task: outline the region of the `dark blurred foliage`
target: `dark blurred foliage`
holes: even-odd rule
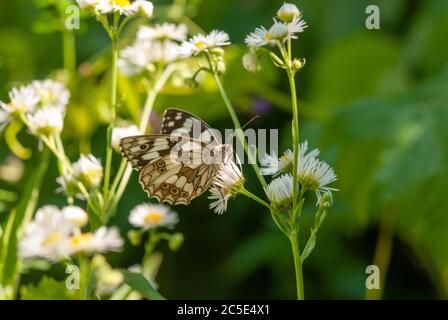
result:
[[[307,58],[307,64],[297,77],[301,117],[301,138],[320,148],[324,159],[334,166],[339,177],[334,206],[319,234],[316,249],[304,264],[305,290],[307,298],[365,298],[365,268],[373,262],[375,250],[379,253],[382,270],[389,266],[383,298],[446,298],[448,294],[448,137],[448,2],[444,0],[341,0],[337,1],[303,0],[297,2],[309,27],[295,44],[296,55]],[[266,209],[241,197],[232,201],[226,214],[219,216],[208,210],[208,201],[204,195],[187,207],[176,208],[182,218],[177,229],[185,235],[184,246],[175,254],[162,247],[166,254],[158,279],[161,293],[170,298],[293,298],[295,293],[293,267],[288,240],[275,228]],[[250,119],[255,111],[263,115],[250,125],[256,128],[280,128],[281,148],[290,147],[290,115],[287,78],[265,60],[263,69],[258,75],[246,73],[241,64],[244,36],[259,25],[270,25],[272,16],[283,1],[241,0],[215,1],[205,0],[190,8],[189,15],[203,30],[222,29],[228,32],[235,45],[227,51],[228,70],[223,81],[239,112],[242,124]],[[75,84],[64,132],[68,152],[74,158],[77,153],[90,151],[104,159],[105,128],[103,99],[107,96],[108,40],[98,23],[84,19],[76,38],[79,79]],[[51,21],[29,0],[10,1],[0,0],[0,99],[6,99],[7,91],[16,84],[54,74],[54,70],[62,67],[61,33],[40,29],[36,21]],[[215,87],[207,84],[196,92],[178,93],[166,92],[156,103],[157,113],[168,107],[181,107],[196,113],[213,126],[223,129],[232,125]],[[129,227],[126,216],[132,207],[146,200],[134,174],[113,224],[119,224],[124,236]],[[122,117],[130,117],[128,110],[143,104],[141,90],[131,81],[120,77],[120,91],[123,95]],[[18,137],[24,146],[33,150],[33,156],[25,162],[25,177],[17,183],[1,182],[0,189],[19,193],[38,158],[36,141],[24,134]],[[63,196],[54,193],[56,172],[54,162],[46,177],[39,204],[64,203]],[[108,257],[117,266],[126,267],[139,262],[144,249],[127,246],[124,254],[113,254]],[[381,30],[365,29],[365,7],[376,3],[381,9]],[[303,243],[308,235],[313,210],[305,207],[305,218],[301,232]],[[250,169],[246,167],[247,187],[257,193],[262,194]],[[1,136],[0,158],[3,162],[10,153]],[[35,282],[41,272],[32,272],[23,277],[23,282]],[[131,42],[135,28],[130,26],[126,42]],[[3,200],[1,210],[5,211],[14,204]],[[53,269],[56,278],[64,270]],[[392,245],[390,258],[387,254],[387,245]],[[155,1],[156,12],[160,1]]]

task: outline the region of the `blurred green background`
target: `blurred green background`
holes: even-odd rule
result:
[[[337,1],[303,0],[296,2],[309,26],[294,45],[297,56],[306,58],[307,64],[297,77],[301,119],[301,138],[322,150],[322,158],[332,164],[339,177],[334,206],[319,234],[316,249],[306,262],[304,268],[306,298],[365,298],[366,267],[375,261],[387,277],[382,298],[448,298],[448,2],[444,0],[341,0]],[[162,245],[161,250],[166,253],[158,278],[159,289],[167,298],[293,298],[295,293],[293,266],[288,240],[275,228],[269,215],[261,206],[242,197],[232,201],[226,214],[219,216],[208,210],[208,200],[203,196],[187,207],[176,207],[181,219],[176,229],[186,235],[183,247],[174,254]],[[282,1],[258,0],[199,1],[188,1],[186,15],[206,31],[217,28],[228,32],[234,45],[226,51],[228,70],[223,80],[243,124],[255,114],[261,114],[261,118],[250,125],[256,128],[279,128],[282,151],[290,145],[290,110],[287,79],[283,73],[265,61],[263,70],[257,75],[244,70],[240,60],[246,49],[243,44],[244,37],[258,25],[269,26]],[[54,11],[39,6],[49,1],[18,0],[14,1],[0,0],[0,100],[7,100],[7,91],[15,85],[52,75],[63,66],[62,35],[58,30]],[[69,156],[75,161],[80,152],[90,152],[105,159],[105,136],[104,113],[107,108],[108,40],[100,25],[91,19],[83,19],[76,35],[77,69],[78,79],[72,86],[72,97],[63,134]],[[17,200],[29,174],[39,159],[39,150],[35,139],[22,132],[17,136],[21,144],[32,152],[30,158],[18,161],[6,145],[4,133],[0,133],[0,221]],[[160,114],[166,107],[179,107],[194,112],[214,127],[222,129],[232,126],[215,86],[206,82],[200,90],[182,92],[166,90],[156,103],[156,112]],[[124,236],[129,228],[127,216],[131,208],[147,199],[134,174],[113,224],[119,225]],[[132,117],[128,110],[142,105],[144,97],[137,85],[121,76],[119,82],[122,105],[119,111],[122,118]],[[55,192],[57,171],[54,161],[47,173],[39,203],[64,205],[64,196]],[[127,267],[140,261],[144,249],[126,245],[125,253],[108,256],[115,266]],[[381,30],[365,29],[365,9],[370,3],[380,6]],[[302,232],[302,244],[308,236],[314,207],[305,208]],[[263,194],[251,170],[246,167],[247,187],[258,194]],[[43,272],[33,271],[22,276],[23,283],[37,283]],[[131,43],[137,24],[129,27],[122,44]],[[166,20],[156,10],[169,2],[155,0],[155,21]],[[55,277],[64,277],[63,267],[51,269]]]

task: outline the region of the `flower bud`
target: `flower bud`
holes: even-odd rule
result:
[[[169,247],[172,251],[175,251],[179,249],[182,244],[184,240],[184,236],[180,233],[176,233],[172,235],[168,243]]]
[[[185,85],[192,89],[195,89],[199,87],[199,82],[196,80],[192,78],[185,78],[184,81]]]
[[[94,9],[96,5],[101,1],[99,0],[77,0],[77,3],[80,8],[85,10],[90,11]]]
[[[141,239],[142,235],[141,231],[137,230],[129,230],[127,234],[127,236],[130,242],[133,246],[137,246],[141,244]]]
[[[300,16],[300,12],[296,5],[288,3],[284,3],[281,7],[277,12],[277,16],[281,21],[289,23],[293,21],[296,17]]]
[[[320,197],[318,205],[322,208],[323,208],[327,209],[331,207],[333,202],[331,194],[332,193],[326,192]]]
[[[92,266],[95,268],[99,268],[104,266],[108,264],[107,263],[105,257],[102,255],[95,255],[92,260]]]
[[[224,61],[222,59],[218,61],[216,67],[217,65],[217,70],[219,74],[221,74],[225,73],[226,69],[226,65]]]
[[[295,60],[294,58],[293,64],[293,68],[297,71],[299,70],[305,66],[306,60],[304,58],[300,59],[296,58]]]
[[[70,222],[79,227],[82,227],[86,225],[88,221],[88,217],[86,212],[82,209],[80,207],[74,206],[67,206],[62,209],[62,212],[66,220],[70,221]]]
[[[261,67],[258,60],[257,56],[253,54],[249,53],[248,53],[243,56],[242,61],[243,65],[246,70],[250,72],[254,72],[259,71]]]
[[[133,3],[137,6],[139,14],[144,17],[148,18],[152,17],[154,8],[153,4],[149,1],[143,0],[138,0]]]
[[[222,48],[218,47],[215,47],[211,49],[210,52],[211,55],[216,57],[218,58],[222,58],[224,55],[224,50]]]

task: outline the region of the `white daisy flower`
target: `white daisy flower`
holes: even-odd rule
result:
[[[176,41],[185,41],[187,37],[187,27],[183,24],[178,25],[170,23],[165,23],[161,24],[157,24],[153,26],[141,26],[137,33],[137,41],[163,41],[167,40]]]
[[[287,23],[288,34],[291,38],[292,39],[297,39],[297,35],[295,34],[303,32],[307,27],[307,25],[305,21],[299,16],[298,17],[294,18],[292,22],[288,24]]]
[[[96,8],[100,13],[104,14],[113,13],[119,13],[120,15],[131,16],[137,14],[139,7],[135,5],[132,4],[130,0],[100,0],[98,4],[97,3]]]
[[[35,135],[43,135],[47,136],[53,134],[61,132],[63,128],[64,116],[63,110],[59,108],[53,107],[44,107],[46,108],[39,109],[32,114],[27,114],[27,119],[31,133]]]
[[[33,111],[39,102],[39,97],[31,86],[22,86],[18,88],[13,88],[9,93],[10,103],[5,103],[0,101],[0,110],[4,115],[5,118],[10,115],[16,115],[21,114],[27,112]]]
[[[277,207],[282,206],[288,206],[291,202],[293,198],[293,177],[289,174],[285,174],[271,181],[269,185],[264,188],[266,194],[271,203],[277,206]]]
[[[230,45],[230,40],[228,34],[222,31],[216,30],[212,30],[208,35],[198,34],[194,36],[187,41],[184,41],[179,49],[181,55],[186,57],[198,54],[202,52],[209,51],[214,48]]]
[[[274,23],[269,30],[262,26],[257,28],[245,38],[245,42],[247,46],[252,47],[259,47],[269,45],[274,45],[278,43],[287,40],[289,36],[292,39],[297,39],[297,33],[302,33],[307,26],[305,21],[299,16],[295,18],[289,23],[281,22],[274,20]]]
[[[276,40],[274,39],[266,28],[262,26],[256,28],[253,32],[246,36],[245,41],[246,45],[250,47],[259,47],[267,45],[274,45],[276,44]]]
[[[101,164],[99,160],[90,154],[88,155],[81,155],[79,160],[72,164],[74,178],[79,181],[88,189],[99,186],[101,182],[103,173],[103,169]]]
[[[31,83],[31,86],[35,91],[39,98],[39,104],[41,107],[58,108],[64,109],[69,102],[70,94],[68,90],[64,84],[59,82],[48,79],[44,80],[36,80]]]
[[[331,191],[339,191],[333,188],[327,187],[327,185],[337,180],[337,177],[333,170],[326,162],[318,160],[314,157],[309,157],[304,160],[302,164],[299,163],[298,179],[302,187],[304,187],[309,190],[315,191],[318,199],[318,203],[320,202],[320,198],[323,193],[328,192],[331,196]]]
[[[153,63],[168,63],[172,62],[176,60],[180,57],[179,52],[180,47],[177,43],[170,41],[166,41],[162,42],[153,42],[150,47],[149,56],[149,60]]]
[[[117,127],[113,128],[112,135],[112,145],[114,149],[118,151],[120,148],[120,143],[121,139],[125,137],[137,135],[139,134],[139,130],[137,126],[135,125],[129,125],[131,126],[123,127]]]
[[[88,221],[88,216],[86,212],[81,208],[76,206],[67,206],[62,209],[62,213],[65,219],[75,225],[79,227],[82,227],[86,225]]]
[[[68,248],[72,255],[73,254],[79,252],[93,253],[94,252],[120,251],[124,243],[123,239],[121,237],[117,228],[115,227],[108,228],[104,226],[97,229],[94,233],[90,232],[75,234],[69,238]]]
[[[171,208],[165,205],[161,204],[153,204],[148,203],[144,204],[141,204],[135,207],[131,212],[129,217],[129,221],[133,226],[147,230],[148,229],[160,227],[166,227],[170,228],[174,226],[179,220],[177,214],[171,210]]]
[[[244,182],[244,177],[240,169],[234,161],[229,161],[227,164],[223,165],[221,169],[216,176],[213,181],[213,185],[210,191],[211,195],[208,197],[210,200],[214,200],[209,206],[209,208],[214,210],[216,213],[220,214],[224,213],[227,209],[227,203],[230,198],[236,195],[243,186]]]
[[[177,60],[180,56],[178,44],[172,41],[146,41],[140,42],[136,41],[134,44],[120,51],[119,68],[123,73],[129,76],[137,75],[145,70],[153,71],[155,64],[161,63],[166,64]]]
[[[285,2],[280,8],[277,12],[277,16],[281,21],[289,23],[293,21],[293,20],[301,15],[300,11],[299,10],[296,5],[289,3]]]
[[[150,63],[149,54],[147,46],[147,43],[141,42],[137,42],[132,45],[127,47],[120,51],[119,66],[120,70],[125,74],[130,76],[135,75],[143,71]]]
[[[264,175],[271,175],[275,176],[281,173],[291,172],[293,168],[293,151],[287,149],[284,153],[282,157],[278,158],[274,152],[269,155],[266,154],[263,158],[260,159],[261,169],[261,173]],[[308,149],[308,141],[304,141],[303,143],[299,145],[299,152],[298,157],[299,165],[298,170],[300,171],[304,164],[308,158],[314,158],[318,156],[320,152],[318,149],[314,149],[307,153]]]
[[[275,40],[282,41],[285,39],[288,34],[289,30],[287,25],[285,23],[274,20],[274,23],[269,30],[268,34],[270,35],[268,36]]]
[[[132,3],[132,5],[136,8],[136,12],[140,13],[141,16],[148,18],[152,17],[154,8],[152,2],[144,0],[137,0]]]
[[[74,226],[70,221],[66,220],[64,216],[58,208],[54,206],[44,206],[37,211],[34,220],[27,225],[23,238],[19,241],[19,255],[23,258],[40,257],[55,261],[59,260],[70,255],[70,253],[66,245],[70,235],[72,233]]]

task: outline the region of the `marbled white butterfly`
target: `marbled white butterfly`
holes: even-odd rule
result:
[[[219,171],[221,166],[232,160],[232,147],[227,144],[222,144],[220,139],[215,130],[210,128],[207,124],[192,114],[176,109],[167,109],[164,114],[160,134],[132,136],[121,139],[120,145],[123,156],[127,158],[133,168],[140,172],[139,180],[144,190],[150,198],[155,198],[159,201],[174,205],[179,204],[186,204],[206,191],[210,186],[214,178]]]

